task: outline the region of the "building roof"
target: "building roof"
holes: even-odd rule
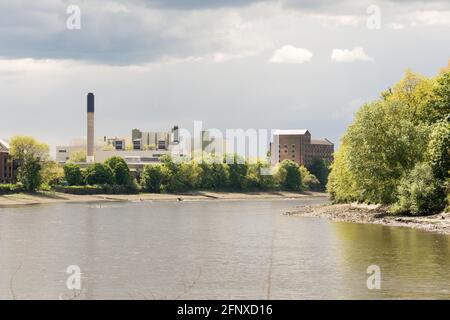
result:
[[[308,131],[307,129],[289,130],[282,130],[278,129],[274,131],[273,135],[305,135]]]
[[[9,143],[2,139],[0,139],[0,151],[7,151],[5,152],[9,151],[10,147]]]
[[[325,138],[323,139],[311,139],[311,144],[328,145],[333,145],[333,143],[327,139]]]

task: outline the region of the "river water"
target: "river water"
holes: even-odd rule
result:
[[[68,203],[9,208],[0,208],[0,299],[288,299],[450,298],[450,237],[406,228],[331,222],[323,219],[287,216],[281,214],[296,207],[325,202],[321,198],[297,200],[211,201],[100,203],[80,204]],[[81,290],[68,290],[66,283],[70,274],[66,273],[68,266],[79,266],[81,273]],[[367,284],[367,267],[376,265],[379,269],[380,288],[369,290]]]

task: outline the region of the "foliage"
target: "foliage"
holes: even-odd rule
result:
[[[244,190],[247,183],[246,178],[248,170],[248,163],[243,159],[236,154],[231,156],[232,161],[228,161],[229,181],[229,187],[233,190]]]
[[[108,159],[105,161],[105,165],[110,167],[113,173],[114,181],[117,185],[128,186],[131,184],[131,180],[130,171],[127,164],[123,158],[119,157],[115,156],[117,157],[112,157]]]
[[[441,207],[446,194],[441,194],[441,200],[432,205],[431,201],[438,192],[448,177],[450,141],[449,136],[450,98],[450,69],[445,69],[436,78],[429,78],[407,71],[404,78],[387,91],[382,93],[381,99],[362,106],[342,139],[341,147],[335,155],[328,180],[327,189],[334,202],[363,201],[361,202],[395,204],[396,212],[411,212],[418,214],[421,209],[425,214]]]
[[[42,176],[43,185],[47,187],[51,187],[62,184],[65,178],[65,174],[63,169],[59,164],[54,161],[48,161],[43,164],[42,173],[41,172]]]
[[[115,185],[86,185],[84,186],[54,186],[54,190],[58,192],[72,194],[82,195],[103,194],[125,194],[136,193],[136,190],[131,189],[125,186]]]
[[[301,176],[298,164],[291,160],[284,160],[278,165],[276,177],[278,181],[280,187],[284,190],[296,191],[300,191],[302,186]]]
[[[258,190],[268,190],[276,188],[276,182],[274,177],[272,174],[270,164],[266,162],[257,161],[255,164],[249,164],[248,166],[245,189]]]
[[[315,176],[323,187],[325,187],[327,183],[328,179],[329,171],[329,165],[325,160],[318,158],[314,158],[311,164],[307,168],[309,172]]]
[[[300,174],[302,183],[302,189],[305,190],[318,191],[323,189],[323,187],[320,182],[317,178],[316,176],[309,172],[307,168],[303,166],[300,166],[299,169]]]
[[[432,168],[435,177],[439,179],[445,179],[449,177],[450,165],[450,123],[447,121],[441,121],[433,125],[428,144],[427,153],[427,160],[430,164]]]
[[[25,191],[33,191],[39,188],[43,180],[41,171],[42,165],[49,157],[49,149],[48,145],[39,142],[32,137],[22,136],[14,136],[10,142],[10,156],[18,165],[17,181],[24,186]]]
[[[70,163],[82,163],[86,162],[87,156],[86,150],[84,149],[80,149],[72,152],[68,161]]]
[[[436,212],[444,208],[445,206],[444,194],[442,185],[439,184],[439,180],[435,179],[431,166],[425,163],[418,163],[413,170],[403,177],[399,185],[398,190],[399,198],[392,208],[392,213],[409,213],[416,215]]]
[[[17,184],[0,184],[0,195],[10,194],[19,193],[23,191],[24,191],[21,185]]]
[[[161,169],[162,169],[160,165],[154,164],[156,165],[147,165],[145,166],[141,176],[141,186],[143,190],[149,192],[158,193],[161,191],[161,187],[163,179],[163,173]]]
[[[63,167],[65,180],[69,186],[78,186],[84,184],[84,179],[83,175],[79,166],[74,164],[67,164]]]
[[[114,182],[114,177],[113,172],[109,166],[100,163],[96,163],[88,166],[85,172],[84,176],[86,185],[100,185],[107,184],[112,185]]]

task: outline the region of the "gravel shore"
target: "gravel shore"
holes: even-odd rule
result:
[[[197,192],[182,194],[160,194],[144,193],[128,195],[76,195],[53,192],[37,192],[39,193],[27,194],[23,193],[19,194],[4,195],[0,195],[0,207],[9,207],[25,205],[30,205],[67,202],[93,202],[132,201],[176,201],[225,200],[247,200],[270,199],[293,199],[309,197],[316,197],[327,198],[327,194],[316,192],[307,192],[303,193],[291,192],[248,192],[244,193],[232,192]]]
[[[356,204],[341,204],[323,205],[300,207],[292,211],[286,213],[286,215],[316,217],[325,218],[333,221],[337,221],[357,223],[364,223],[379,224],[388,226],[405,227],[413,228],[450,235],[450,213],[443,213],[427,216],[401,216],[389,214],[386,207],[379,205],[372,205]]]

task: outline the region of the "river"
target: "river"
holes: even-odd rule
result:
[[[297,299],[450,298],[450,237],[407,228],[332,222],[323,219],[287,216],[281,214],[295,207],[326,202],[321,198],[277,200],[149,202],[65,203],[7,208],[0,208],[0,299],[282,299]],[[81,272],[81,289],[75,291],[67,289],[66,282],[70,274],[66,273],[68,266],[78,266]],[[377,266],[379,270],[380,288],[368,290],[368,266]]]

